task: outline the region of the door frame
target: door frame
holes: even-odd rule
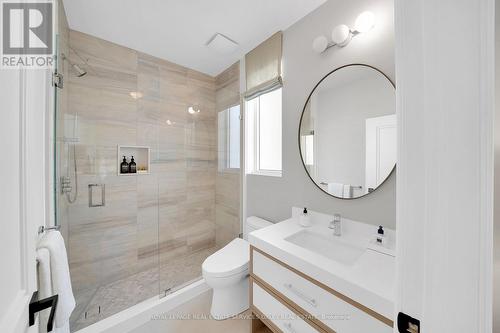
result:
[[[28,306],[32,295],[37,289],[36,245],[39,239],[38,228],[45,225],[48,214],[50,197],[47,197],[49,183],[47,177],[47,172],[50,168],[48,153],[52,136],[47,133],[50,110],[53,103],[50,70],[14,70],[7,74],[12,78],[19,77],[18,81],[6,92],[19,96],[15,107],[5,108],[6,116],[10,112],[13,117],[18,117],[18,128],[11,128],[11,141],[1,144],[18,146],[17,155],[18,162],[11,167],[18,167],[18,177],[15,182],[18,186],[20,196],[12,196],[3,202],[7,205],[18,205],[18,227],[7,230],[14,233],[5,236],[16,240],[5,251],[18,253],[18,261],[4,271],[5,279],[9,279],[15,285],[16,293],[15,297],[9,300],[9,304],[5,312],[0,314],[0,326],[3,332],[34,332],[38,329],[37,324],[28,328]],[[16,156],[4,156],[6,161],[10,158],[16,158]],[[16,193],[15,189],[11,189],[12,193]]]

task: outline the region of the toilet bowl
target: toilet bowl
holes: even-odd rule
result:
[[[250,246],[246,239],[236,238],[229,243],[224,247],[207,258],[202,265],[202,270],[205,281],[213,290],[211,310],[211,315],[214,319],[219,320],[227,319],[247,310],[249,306],[248,278],[249,274],[249,250]],[[271,225],[272,223],[256,217],[248,217],[244,234],[245,236],[250,232]]]

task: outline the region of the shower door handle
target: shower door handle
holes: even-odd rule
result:
[[[57,294],[47,298],[43,299],[39,299],[38,296],[39,292],[35,291],[32,296],[29,305],[29,327],[33,326],[35,323],[35,314],[39,312],[48,308],[51,308],[47,323],[47,332],[52,331],[54,324],[54,318],[56,310],[58,303],[58,296]]]
[[[105,206],[105,184],[90,184],[88,185],[89,191],[89,207],[101,207]],[[96,203],[94,200],[94,194],[98,192],[98,190],[100,190],[101,200]]]

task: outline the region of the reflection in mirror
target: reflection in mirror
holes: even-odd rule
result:
[[[357,198],[373,192],[389,177],[396,163],[396,135],[395,90],[393,83],[380,71],[368,65],[348,65],[335,70],[325,77],[314,89],[304,107],[299,130],[299,142],[302,159],[305,169],[316,185],[329,194],[338,198],[349,199]]]

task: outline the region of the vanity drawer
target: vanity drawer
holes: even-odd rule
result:
[[[272,323],[274,327],[273,331],[279,330],[284,333],[318,333],[320,332],[307,323],[295,313],[256,283],[252,282],[252,291],[253,307],[261,313],[259,315],[264,316],[266,320]]]
[[[314,323],[326,330],[341,333],[358,333],[362,332],[379,333],[393,333],[392,321],[368,309],[333,290],[328,290],[312,279],[304,275],[296,273],[277,260],[267,255],[262,254],[259,250],[252,248],[252,275],[256,280],[275,292],[295,308],[303,309],[306,315],[311,315]]]

